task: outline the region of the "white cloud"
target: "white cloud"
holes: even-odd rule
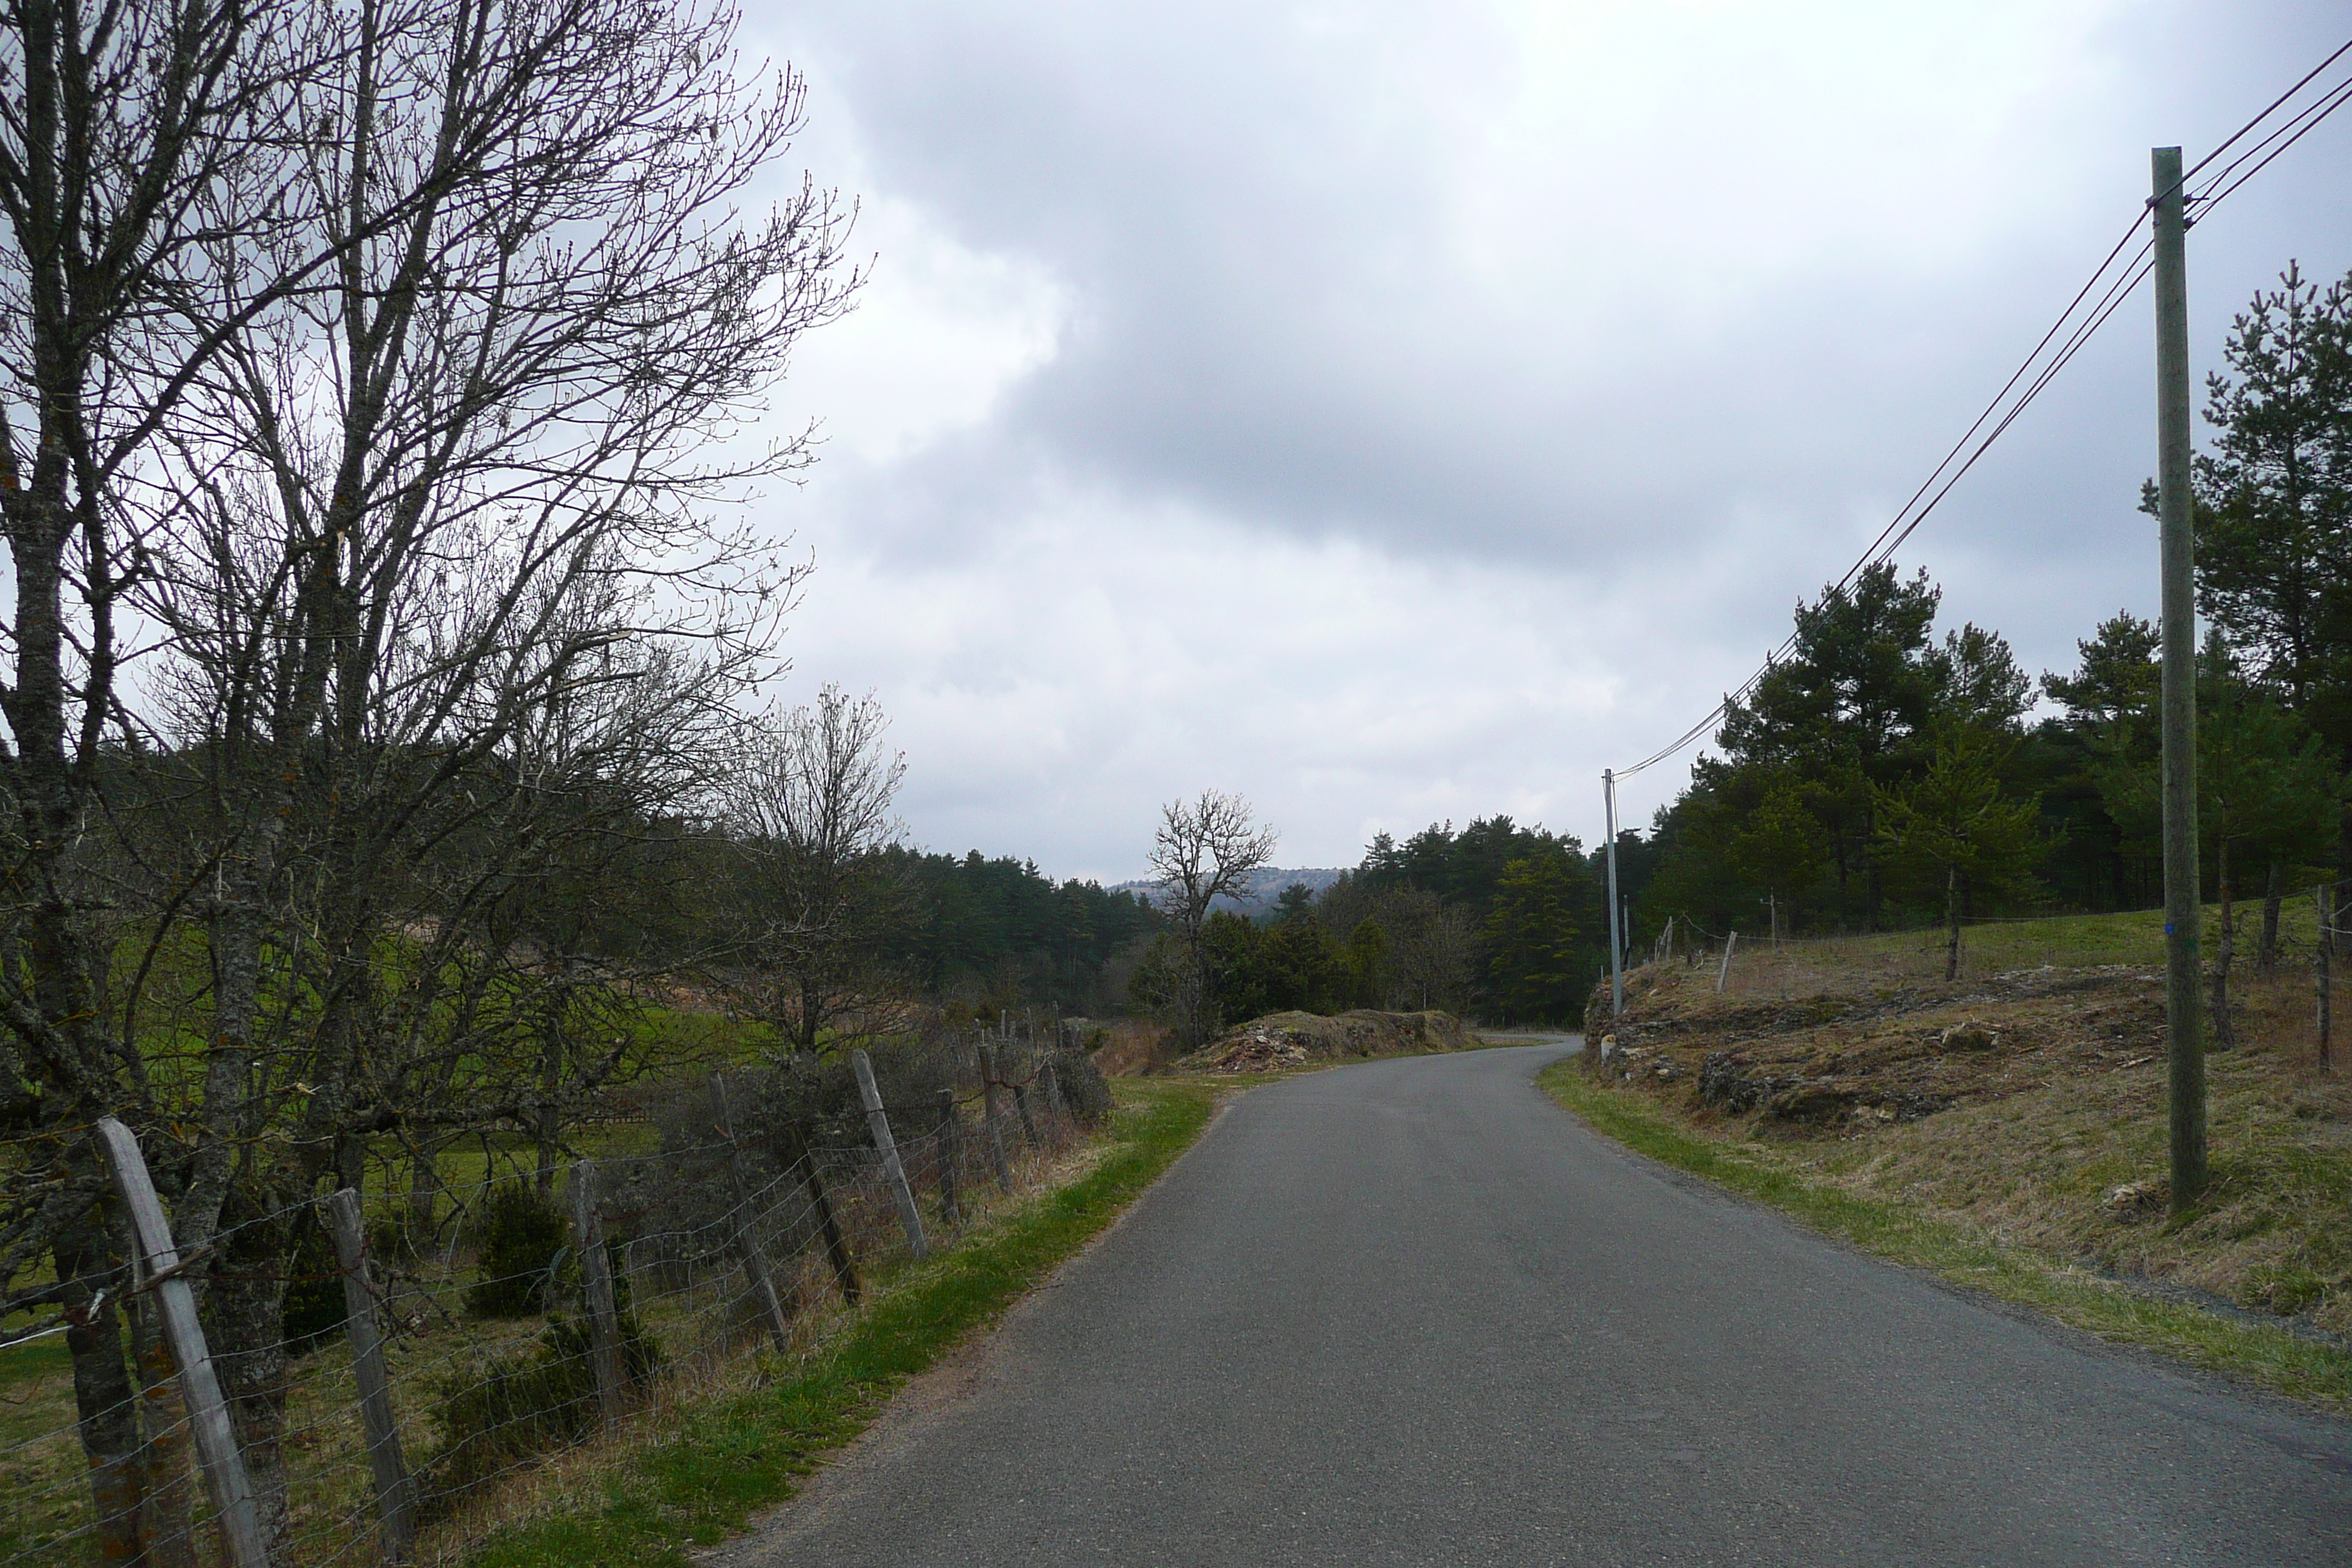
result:
[[[905,458],[950,433],[979,426],[993,413],[1007,388],[1052,360],[1070,310],[1066,293],[1033,258],[975,251],[945,234],[915,205],[885,195],[865,201],[856,237],[877,258],[856,310],[844,321],[810,337],[797,356],[787,407],[820,417],[828,454],[881,463]]]

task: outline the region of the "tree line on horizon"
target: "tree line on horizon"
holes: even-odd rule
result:
[[[2161,900],[2158,626],[2125,609],[2078,641],[2076,668],[2030,678],[2000,634],[1969,622],[1938,633],[1939,587],[1881,563],[1796,608],[1792,646],[1726,714],[1688,785],[1642,830],[1622,829],[1616,850],[1629,952],[1654,942],[1671,918],[1689,936],[1829,934],[1941,926],[1954,972],[1962,926],[1974,918],[2147,909]],[[2234,319],[2206,391],[2207,448],[2196,460],[2200,841],[2204,897],[2223,906],[2215,945],[2216,1038],[2229,1041],[2228,985],[2240,939],[2238,903],[2260,902],[2252,956],[2264,970],[2275,962],[2283,900],[2317,881],[2352,879],[2352,275],[2323,289],[2293,264]],[[1576,1020],[1607,962],[1604,849],[1499,816],[1378,839],[1320,896],[1294,886],[1265,915],[1208,914],[1198,942],[1217,1016],[1231,1021],[1285,1007],[1442,1005],[1499,1023]],[[1164,937],[1134,979],[1139,1006],[1165,999],[1176,947]]]
[[[1595,936],[1606,907],[1581,842],[1497,815],[1456,830],[1451,823],[1433,824],[1401,842],[1386,832],[1376,836],[1360,862],[1319,892],[1294,882],[1259,914],[1205,907],[1192,939],[1180,914],[1145,946],[1125,983],[1129,1007],[1171,1020],[1184,1047],[1200,1044],[1218,1026],[1287,1009],[1328,1014],[1352,1008],[1451,1011],[1501,1023],[1546,1024],[1573,1019],[1605,958],[1605,942]]]

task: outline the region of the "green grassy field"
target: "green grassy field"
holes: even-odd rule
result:
[[[1963,925],[1961,976],[1977,977],[2047,965],[2064,968],[2122,964],[2153,968],[2165,963],[2162,911],[2140,910],[2117,913],[1990,921]],[[1894,984],[1941,978],[1948,934],[1938,927],[1892,932],[1790,939],[1776,945],[1765,938],[1741,937],[1727,989],[1769,987],[1779,980],[1791,984]],[[2291,960],[2308,961],[2317,931],[2316,910],[2307,892],[2283,901],[2279,938],[2282,953]],[[2234,904],[2237,961],[2250,968],[2262,915],[2262,903],[2257,900]],[[2214,902],[2203,910],[2202,947],[2209,960],[2217,950],[2221,906]]]

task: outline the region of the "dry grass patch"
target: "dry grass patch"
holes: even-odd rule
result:
[[[1714,994],[1714,973],[1672,965],[1637,971],[1598,1087],[1642,1098],[1686,1131],[1819,1187],[1910,1211],[1993,1246],[2025,1248],[2051,1263],[2274,1315],[2287,1330],[2336,1339],[2352,1336],[2352,1081],[2316,1068],[2310,976],[2291,971],[2238,986],[2240,1049],[2208,1058],[2213,1185],[2202,1203],[2179,1220],[2167,1217],[2164,1024],[2160,972],[2125,962],[2000,972],[1946,984],[1890,971],[1890,956],[1916,937],[1861,939],[1854,964],[1841,969],[1829,944],[1814,945],[1799,969]],[[2112,959],[2128,917],[2104,917],[2092,952]]]

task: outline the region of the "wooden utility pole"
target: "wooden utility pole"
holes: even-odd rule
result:
[[[2193,544],[2194,503],[2191,487],[2191,394],[2185,270],[2185,200],[2180,148],[2152,149],[2155,294],[2158,333],[2158,479],[2161,574],[2162,834],[2166,909],[2171,1210],[2179,1214],[2194,1204],[2208,1184],[2206,1096],[2200,1009],[2200,889],[2197,826],[2196,723]]]
[[[1605,769],[1603,773],[1605,830],[1607,837],[1606,857],[1610,921],[1612,1000],[1612,1017],[1622,1015],[1623,993],[1617,855],[1617,836],[1613,771]]]

